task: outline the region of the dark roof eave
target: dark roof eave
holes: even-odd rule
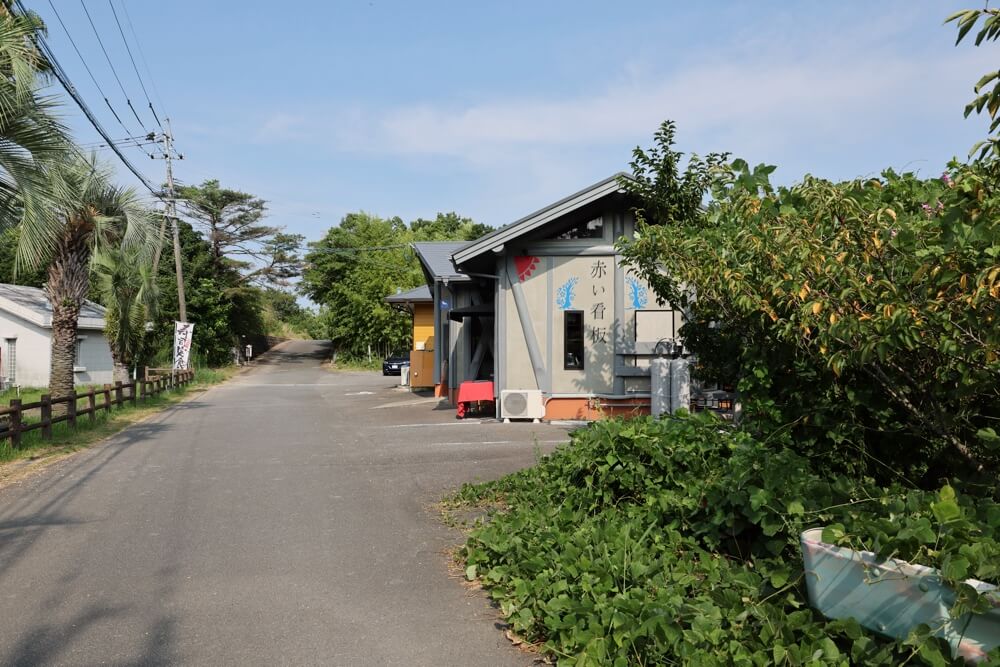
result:
[[[415,242],[412,246],[425,274],[428,283],[439,282],[446,284],[450,282],[466,282],[472,280],[469,276],[456,272],[451,264],[450,258],[452,254],[470,243],[468,242]],[[447,253],[447,259],[449,266],[445,267],[443,263],[434,262],[434,259],[444,260],[440,257],[436,258],[430,257],[428,251],[435,248],[441,248],[454,245],[454,249]]]
[[[631,178],[627,173],[619,172],[522,218],[496,230],[458,250],[452,256],[452,263],[459,268],[486,253],[567,214],[579,209],[602,198],[619,191],[619,178]]]

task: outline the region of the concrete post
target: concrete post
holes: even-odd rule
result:
[[[691,396],[690,362],[686,359],[674,359],[669,361],[670,389],[670,398],[671,412],[674,413],[681,409],[689,409]]]
[[[662,357],[657,357],[650,360],[651,400],[651,415],[659,418],[662,414],[670,412],[670,397],[671,393],[670,370],[670,360]]]

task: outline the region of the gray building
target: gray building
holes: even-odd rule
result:
[[[51,332],[52,310],[47,298],[41,289],[0,283],[0,381],[4,386],[16,384],[25,387],[43,387],[48,385],[51,354]],[[104,336],[105,320],[105,308],[95,303],[85,300],[79,316],[77,346],[74,367],[74,376],[76,385],[104,384],[113,382],[113,364],[109,346]]]
[[[445,394],[453,399],[461,381],[492,379],[499,417],[524,417],[558,419],[595,419],[605,415],[646,413],[650,408],[650,360],[663,345],[677,340],[682,316],[669,305],[659,305],[647,282],[625,265],[615,247],[616,239],[634,237],[634,202],[622,191],[616,174],[509,224],[477,240],[451,249],[447,266],[440,256],[449,250],[445,244],[416,244],[435,298],[435,323],[441,335],[437,362]]]

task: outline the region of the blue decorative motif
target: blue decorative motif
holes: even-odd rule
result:
[[[558,307],[563,310],[567,310],[573,308],[574,288],[578,282],[578,278],[574,277],[566,281],[557,291],[556,298]]]
[[[648,295],[647,288],[643,285],[634,277],[628,277],[627,280],[629,295],[631,302],[631,307],[635,309],[642,309],[648,304]]]

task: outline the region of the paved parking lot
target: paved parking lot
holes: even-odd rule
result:
[[[444,550],[458,542],[458,534],[440,524],[430,506],[461,482],[494,478],[532,463],[538,450],[547,451],[566,438],[566,425],[461,421],[435,401],[397,389],[395,379],[368,373],[333,373],[320,366],[327,349],[317,342],[290,343],[252,370],[0,493],[0,664],[411,665],[525,665],[532,659],[508,644],[487,601],[449,577]]]

